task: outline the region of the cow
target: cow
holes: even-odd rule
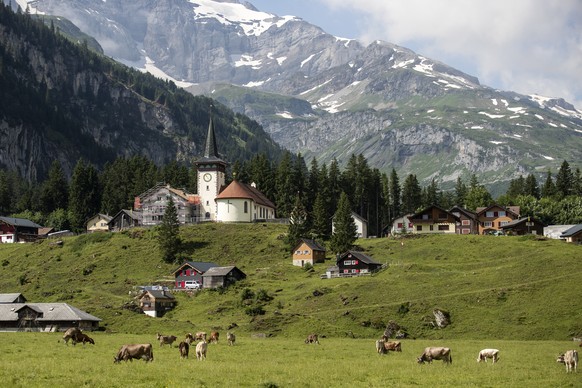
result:
[[[153,348],[151,344],[130,344],[126,345],[123,345],[119,350],[117,354],[114,358],[114,363],[120,363],[121,360],[126,361],[128,360],[132,362],[133,359],[144,359],[146,362],[154,360],[153,352]]]
[[[499,350],[497,349],[484,349],[480,351],[478,355],[477,362],[485,361],[486,363],[488,358],[491,358],[493,363],[496,363],[499,359]]]
[[[159,341],[160,347],[164,345],[164,344],[168,344],[171,348],[173,343],[177,338],[176,336],[171,335],[165,336],[167,335],[162,335],[159,333],[157,333],[157,340]]]
[[[207,349],[207,342],[204,340],[203,340],[196,345],[196,354],[197,360],[201,360],[206,359]]]
[[[180,354],[180,358],[188,358],[189,354],[189,343],[188,343],[184,341],[180,342],[178,346]]]
[[[384,344],[384,340],[382,339],[378,339],[380,340],[376,340],[375,344],[376,346],[376,350],[378,354],[384,354],[385,352]]]
[[[305,344],[311,344],[315,343],[320,344],[318,339],[318,335],[316,334],[309,334],[305,340]]]
[[[84,346],[85,343],[89,343],[94,345],[95,343],[93,339],[87,335],[83,333],[80,333],[77,337],[77,342],[82,342]]]
[[[569,350],[564,353],[559,355],[556,361],[565,364],[567,373],[572,371],[576,373],[577,371],[578,358],[578,354],[577,350]]]
[[[432,363],[432,360],[443,360],[444,363],[448,364],[452,364],[452,358],[450,348],[442,347],[427,347],[419,358],[417,358],[417,363],[421,364],[425,362]]]
[[[210,343],[214,342],[218,343],[219,339],[219,332],[217,331],[212,331],[210,335],[210,337],[208,341]]]
[[[388,341],[384,342],[384,348],[386,352],[390,351],[401,352],[401,342],[399,341]]]
[[[228,332],[227,333],[227,341],[229,346],[233,346],[235,343],[236,337],[234,333]]]
[[[193,337],[192,333],[187,333],[185,338],[184,342],[188,343],[189,345],[195,342],[194,335]]]
[[[198,332],[194,335],[194,339],[197,340],[202,340],[206,341],[207,337],[207,333],[205,332]]]
[[[71,340],[73,345],[76,345],[77,342],[82,342],[78,340],[78,339],[82,332],[79,328],[74,327],[67,330],[66,330],[63,336],[63,341],[64,341],[66,345],[68,345],[68,341]]]

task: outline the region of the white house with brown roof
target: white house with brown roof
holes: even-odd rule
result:
[[[220,222],[253,222],[259,220],[275,219],[275,205],[262,193],[253,185],[248,185],[235,180],[222,190],[215,199],[217,206],[217,212],[216,219]]]

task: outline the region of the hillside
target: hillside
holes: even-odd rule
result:
[[[313,273],[294,266],[281,238],[287,227],[279,225],[205,224],[182,228],[183,255],[193,261],[215,261],[222,265],[237,265],[249,276],[246,280],[223,291],[204,290],[196,294],[178,293],[178,307],[162,318],[150,318],[126,308],[131,302],[130,292],[138,285],[171,283],[174,266],[163,263],[155,246],[155,229],[136,229],[129,232],[85,235],[63,239],[62,247],[46,241],[35,244],[0,244],[0,293],[21,292],[32,302],[64,301],[85,310],[103,319],[102,327],[109,332],[148,333],[159,331],[185,332],[216,327],[224,331],[234,322],[239,332],[284,336],[303,336],[306,332],[315,331],[329,337],[375,337],[382,333],[390,319],[406,328],[412,338],[500,339],[546,339],[563,340],[582,334],[582,285],[578,280],[582,274],[581,247],[557,241],[522,237],[456,236],[439,235],[404,239],[370,239],[357,241],[361,247],[378,261],[389,265],[387,269],[371,277],[340,279],[319,279],[331,262],[317,264]],[[265,314],[252,317],[245,313],[242,296],[247,288],[257,295],[269,295],[273,300],[262,302]],[[429,325],[434,307],[450,311],[452,324],[444,329],[434,329]]]

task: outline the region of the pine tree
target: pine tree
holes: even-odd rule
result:
[[[68,183],[65,176],[59,161],[55,160],[51,165],[48,175],[48,179],[41,185],[40,200],[40,207],[43,212],[48,214],[57,209],[67,209],[68,191]]]
[[[315,200],[312,214],[312,233],[316,238],[321,239],[327,239],[329,236],[329,217],[327,212],[325,199],[323,193],[318,193]]]
[[[557,192],[556,187],[553,181],[552,176],[551,170],[548,170],[547,173],[546,179],[543,186],[542,187],[541,192],[541,196],[544,198],[553,198],[556,194]]]
[[[290,250],[294,248],[300,238],[306,237],[309,230],[308,221],[308,214],[303,203],[302,202],[300,194],[298,193],[295,198],[294,206],[291,212],[289,220],[289,225],[287,238],[287,242]]]
[[[158,236],[158,242],[162,255],[163,260],[167,263],[172,263],[176,262],[178,252],[180,251],[181,241],[179,234],[179,224],[177,212],[172,196],[170,196],[167,202],[162,221],[159,227]]]
[[[389,186],[390,184],[390,203],[389,205],[391,209],[391,219],[395,218],[403,214],[402,211],[401,193],[401,189],[398,175],[394,167],[391,172]]]
[[[409,174],[405,181],[403,185],[402,192],[402,209],[405,214],[409,213],[413,213],[417,211],[422,205],[421,189],[415,174]]]
[[[357,238],[357,228],[351,214],[351,205],[348,196],[342,191],[338,204],[338,207],[333,217],[334,229],[330,242],[330,249],[335,253],[342,253],[352,248],[353,244]]]
[[[462,177],[458,177],[456,182],[455,189],[454,200],[456,205],[463,207],[465,206],[465,198],[467,194],[468,191],[467,187],[461,178]]]
[[[568,162],[564,160],[556,176],[556,180],[555,184],[557,193],[560,198],[563,198],[569,195],[571,195],[574,181],[574,177]]]
[[[69,190],[69,217],[72,229],[78,232],[85,229],[85,222],[92,216],[98,213],[101,206],[100,199],[101,192],[98,175],[96,169],[91,165],[86,164],[81,158],[77,163],[74,169]]]
[[[533,174],[530,174],[526,177],[525,182],[524,195],[527,195],[532,196],[537,199],[541,198],[540,197],[540,191],[537,180]]]

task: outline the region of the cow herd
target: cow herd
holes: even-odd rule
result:
[[[197,360],[206,360],[208,343],[219,343],[219,331],[211,331],[209,338],[206,332],[187,333],[184,340],[178,344],[179,358],[188,358],[190,345],[196,342],[195,351]],[[143,359],[147,362],[154,360],[152,344],[126,344],[121,346],[114,359],[114,363],[136,359]],[[434,360],[441,360],[446,364],[452,364],[451,348],[446,347],[426,347],[421,355],[416,359],[419,364],[430,363]],[[89,343],[94,345],[95,341],[78,328],[70,328],[63,334],[63,342],[68,345],[69,340],[74,346],[78,343]],[[375,341],[375,346],[377,354],[386,354],[391,351],[396,352],[402,352],[402,345],[400,341],[391,341],[384,336],[380,339]],[[567,372],[577,372],[578,358],[578,350],[568,350],[557,357],[557,362],[565,364]],[[478,352],[477,362],[492,360],[493,365],[499,361],[499,349],[486,348]],[[160,347],[167,345],[171,348],[177,337],[173,335],[164,335],[157,333],[156,338]],[[312,333],[305,338],[305,344],[320,344],[318,334]],[[227,332],[227,342],[229,346],[235,345],[236,337],[234,333]]]

